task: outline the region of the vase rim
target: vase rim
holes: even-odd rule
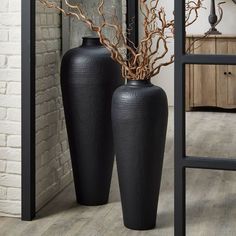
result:
[[[142,85],[152,86],[151,80],[149,79],[147,80],[127,80],[127,85],[134,86],[140,86],[138,85],[144,86]]]
[[[98,37],[94,37],[90,36],[92,37],[82,37],[83,43],[82,41],[82,46],[103,46],[101,43],[99,38]]]

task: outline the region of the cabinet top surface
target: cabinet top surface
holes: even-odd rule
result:
[[[224,34],[220,35],[209,35],[205,38],[236,38],[236,35],[227,34]],[[196,38],[203,37],[206,35],[204,34],[187,34],[186,37],[189,38]]]

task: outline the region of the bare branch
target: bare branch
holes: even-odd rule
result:
[[[107,18],[107,14],[104,10],[104,0],[100,0],[96,10],[101,20],[97,23],[90,19],[83,8],[81,4],[70,4],[68,0],[63,0],[68,8],[68,10],[63,9],[53,1],[47,0],[39,0],[45,7],[54,8],[66,16],[72,17],[86,24],[92,31],[96,32],[102,44],[110,51],[112,59],[122,66],[122,76],[127,79],[134,80],[142,80],[149,79],[159,73],[162,68],[169,65],[174,62],[174,55],[173,55],[166,59],[169,49],[168,44],[168,40],[174,37],[174,19],[168,20],[164,8],[159,6],[159,0],[140,0],[140,11],[143,17],[143,33],[145,34],[136,48],[134,44],[128,37],[131,30],[132,24],[128,25],[127,33],[123,32],[122,26],[115,15],[112,17]],[[189,0],[186,4],[186,17],[185,21],[187,27],[192,24],[198,19],[198,12],[202,5],[203,0]],[[107,37],[104,32],[105,29],[109,29],[114,35],[110,38]],[[157,37],[157,41],[153,40]],[[220,7],[219,10],[223,10]],[[128,53],[123,53],[125,51]]]

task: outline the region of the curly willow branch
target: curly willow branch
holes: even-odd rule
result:
[[[143,35],[137,48],[133,44],[128,37],[130,30],[129,28],[125,34],[123,31],[121,22],[119,23],[116,16],[113,17],[113,21],[109,20],[104,12],[104,0],[99,0],[97,11],[101,20],[97,23],[88,17],[81,4],[72,4],[67,0],[63,0],[68,9],[68,10],[63,9],[55,2],[47,0],[38,0],[46,7],[56,9],[65,16],[73,17],[87,25],[92,31],[96,32],[102,44],[110,51],[112,59],[122,66],[122,74],[124,78],[131,80],[146,80],[160,73],[160,70],[164,67],[169,65],[174,62],[174,54],[167,58],[168,50],[169,52],[168,41],[169,39],[174,38],[174,19],[167,20],[166,14],[164,8],[159,6],[161,1],[157,0],[140,0],[140,11],[143,17]],[[198,12],[202,5],[203,0],[191,0],[186,3],[186,16],[185,25],[188,26],[192,25],[198,18]],[[114,34],[111,40],[104,34],[104,29],[110,29]],[[128,53],[121,53],[125,51]]]

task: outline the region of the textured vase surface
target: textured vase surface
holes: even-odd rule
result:
[[[164,152],[166,138],[166,134],[168,114],[168,107],[166,94],[162,89],[154,85],[148,80],[146,81],[128,81],[127,85],[123,85],[116,90],[113,96],[112,107],[112,113],[113,131],[116,154],[119,182],[121,197],[124,222],[125,226],[131,229],[138,230],[148,230],[154,228],[156,224],[156,220],[159,192],[160,187]]]
[[[61,83],[66,122],[71,156],[76,195],[78,203],[85,205],[99,205],[106,204],[108,201],[112,172],[114,159],[114,152],[112,135],[111,112],[111,105],[112,95],[115,89],[123,83],[119,65],[112,60],[107,49],[100,44],[99,39],[95,38],[84,38],[82,46],[68,51],[63,58],[61,69]]]

